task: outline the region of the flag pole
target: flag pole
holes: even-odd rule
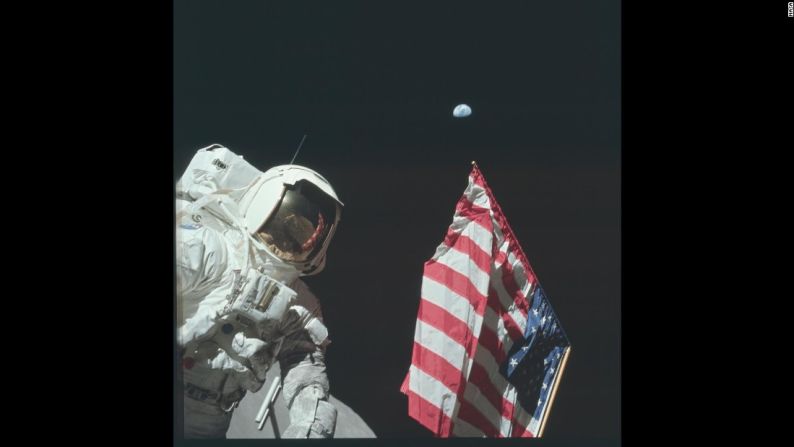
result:
[[[551,393],[549,397],[549,405],[544,414],[541,421],[537,437],[542,437],[546,424],[547,420],[552,408],[557,390],[562,378],[565,368],[567,364],[568,357],[571,350],[570,345],[565,351],[563,358],[561,362],[559,371],[556,378],[555,378]]]

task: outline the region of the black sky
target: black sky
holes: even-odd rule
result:
[[[328,178],[346,206],[325,272],[307,281],[321,299],[333,342],[327,354],[332,393],[362,415],[379,437],[429,436],[429,432],[407,416],[406,399],[398,390],[409,365],[423,264],[442,240],[467,181],[471,160],[476,160],[499,201],[570,338],[573,350],[546,432],[547,437],[586,439],[616,439],[620,432],[620,2],[573,1],[401,2],[213,1],[177,0],[174,4],[174,178],[180,174],[197,148],[221,142],[261,168],[287,163],[304,133],[309,134],[296,162],[314,168]],[[474,109],[471,118],[453,119],[451,108],[464,101]]]

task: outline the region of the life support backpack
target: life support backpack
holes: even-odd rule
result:
[[[237,202],[246,189],[262,172],[250,164],[241,156],[234,153],[227,148],[219,144],[213,144],[196,152],[176,186],[176,196],[181,199],[191,201],[197,201],[206,196],[218,194],[227,195]]]
[[[239,215],[239,202],[246,190],[262,173],[243,158],[220,144],[214,144],[198,150],[191,160],[188,166],[176,185],[176,198],[190,203],[177,210],[176,219],[177,225],[185,215],[197,215],[202,209],[244,233],[244,224]]]

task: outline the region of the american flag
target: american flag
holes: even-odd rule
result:
[[[425,265],[413,347],[412,364],[400,390],[408,396],[409,415],[439,437],[540,437],[570,351],[570,344],[525,255],[478,167],[473,163],[468,186],[457,205],[452,223],[443,242]]]

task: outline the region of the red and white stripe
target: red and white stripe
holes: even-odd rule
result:
[[[513,343],[524,336],[532,288],[536,282],[534,274],[477,167],[473,166],[468,187],[459,201],[451,224],[444,240],[425,266],[414,341],[412,364],[401,389],[409,398],[409,415],[439,436],[533,437],[536,433],[538,423],[516,403],[516,391],[499,372],[499,365],[504,362]]]

